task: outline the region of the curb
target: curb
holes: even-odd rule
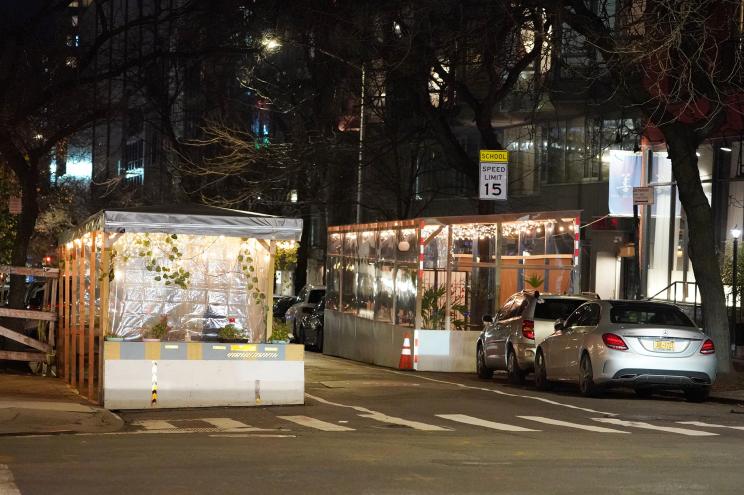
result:
[[[742,399],[733,398],[710,395],[707,400],[707,402],[712,402],[724,404],[737,405],[744,405],[744,398]]]

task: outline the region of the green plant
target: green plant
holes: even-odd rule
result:
[[[422,313],[423,327],[430,329],[443,329],[445,326],[446,302],[442,301],[446,294],[446,287],[443,285],[438,287],[432,287],[425,289],[422,298]],[[467,307],[456,300],[451,301],[450,316],[450,325],[457,330],[464,330],[466,323],[466,319],[457,317],[464,315],[467,311]]]
[[[282,271],[292,269],[296,265],[298,249],[296,244],[290,247],[283,247],[280,245],[277,246],[275,256],[275,263],[276,269]]]
[[[281,319],[274,318],[272,326],[272,332],[269,340],[280,341],[289,341],[289,325]]]
[[[157,323],[155,324],[146,331],[144,336],[145,338],[162,339],[167,335],[171,328],[168,324],[168,319],[167,315],[162,315]]]
[[[539,289],[543,287],[544,279],[538,275],[537,274],[533,274],[528,277],[525,277],[525,281],[528,285],[534,289]]]
[[[229,340],[238,339],[243,337],[242,333],[233,323],[229,323],[221,328],[218,332],[218,336],[220,339]]]

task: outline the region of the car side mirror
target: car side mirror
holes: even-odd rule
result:
[[[565,328],[565,323],[563,320],[559,319],[557,319],[554,324],[554,330],[557,331],[563,331]]]
[[[483,314],[482,321],[484,323],[493,323],[493,316],[489,314],[485,314],[484,316]]]

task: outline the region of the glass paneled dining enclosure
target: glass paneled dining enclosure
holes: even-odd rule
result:
[[[520,290],[531,289],[552,293],[569,293],[579,286],[578,253],[580,211],[560,211],[457,217],[437,217],[330,227],[328,232],[326,318],[326,348],[329,353],[373,363],[393,365],[400,353],[400,341],[406,333],[416,332],[419,338],[414,339],[414,364],[420,364],[426,344],[423,337],[430,330],[456,333],[445,346],[450,356],[453,348],[467,347],[472,340],[472,349],[461,349],[461,353],[474,354],[474,342],[482,326],[482,317],[487,314],[493,315],[510,295]],[[439,346],[434,351],[440,361],[444,356],[444,349]],[[466,360],[461,364],[469,368],[475,364]],[[381,350],[389,340],[392,344],[389,350]],[[442,341],[445,333],[431,337]]]

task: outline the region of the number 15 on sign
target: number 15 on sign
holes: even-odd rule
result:
[[[480,176],[479,199],[484,200],[507,200],[508,176],[508,163],[480,162]]]

